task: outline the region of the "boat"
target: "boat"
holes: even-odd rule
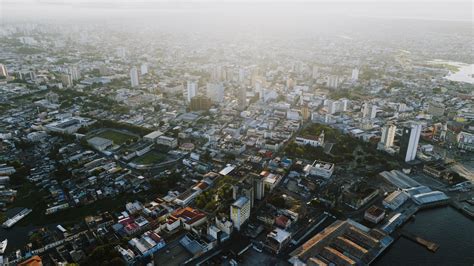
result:
[[[6,239],[1,242],[0,243],[0,254],[4,254],[5,251],[8,243],[8,240]]]

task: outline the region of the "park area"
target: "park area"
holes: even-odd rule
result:
[[[120,145],[128,141],[130,141],[137,137],[131,134],[121,131],[109,129],[105,130],[104,130],[94,136],[99,137],[100,137],[111,140],[115,143],[114,144]]]

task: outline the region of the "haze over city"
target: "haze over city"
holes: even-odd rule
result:
[[[474,199],[474,26],[472,1],[310,0],[293,1],[201,0],[0,0],[0,265],[431,265],[474,265]]]

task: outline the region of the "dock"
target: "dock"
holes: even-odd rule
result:
[[[455,201],[451,201],[449,205],[459,211],[466,216],[471,219],[474,219],[474,208],[469,205],[471,204],[467,201],[464,201],[467,203],[465,204],[462,202]]]
[[[2,226],[4,228],[10,228],[22,219],[32,212],[32,210],[27,208],[25,208],[17,214],[3,223]]]
[[[427,240],[420,237],[414,234],[401,229],[400,231],[399,229],[400,236],[402,236],[410,240],[423,246],[432,252],[436,252],[438,250],[439,246],[438,244]]]

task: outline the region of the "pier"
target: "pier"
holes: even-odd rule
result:
[[[27,208],[25,208],[17,214],[3,223],[2,226],[4,228],[10,228],[13,226],[22,219],[32,212],[32,210]]]
[[[412,233],[408,232],[404,230],[399,230],[399,234],[407,239],[408,239],[423,246],[432,252],[436,252],[438,250],[439,246],[438,244],[427,240],[420,237]]]

